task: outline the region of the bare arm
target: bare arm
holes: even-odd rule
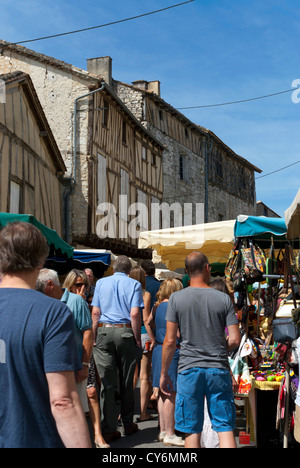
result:
[[[134,336],[136,343],[137,347],[141,347],[141,315],[139,307],[133,307],[131,310],[131,323]]]
[[[162,363],[160,383],[160,388],[163,393],[167,395],[171,395],[169,389],[167,388],[168,384],[172,387],[171,381],[168,375],[168,371],[174,355],[176,349],[178,328],[178,325],[179,324],[167,321],[166,333],[163,345],[162,354]]]
[[[95,305],[92,309],[92,315],[93,327],[94,341],[96,341],[98,328],[99,324],[99,323],[101,312],[99,307],[95,307]]]
[[[94,335],[92,327],[91,329],[86,330],[83,334],[83,340],[82,357],[81,359],[83,364],[81,370],[77,371],[76,376],[76,382],[79,383],[88,378],[88,366],[85,364],[89,364],[93,349],[94,343]]]
[[[228,326],[228,338],[227,343],[228,347],[228,351],[234,349],[239,346],[241,339],[241,334],[238,325],[230,325],[232,326]]]
[[[148,292],[144,294],[144,303],[143,316],[143,320],[144,324],[151,341],[151,348],[152,350],[155,342],[155,336],[152,329],[149,324],[150,310],[151,300],[151,296],[149,292]]]
[[[66,448],[91,448],[91,442],[85,416],[76,390],[74,372],[68,371],[69,372],[46,373],[48,384],[51,410],[56,423],[58,432]]]

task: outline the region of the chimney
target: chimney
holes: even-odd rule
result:
[[[156,94],[160,97],[160,81],[151,81],[149,82],[145,80],[139,80],[132,82],[133,86],[137,87],[141,89],[146,90],[150,92],[152,92]]]
[[[106,57],[102,57],[87,59],[87,68],[88,72],[101,77],[109,86],[112,86],[112,61],[111,57],[107,56]]]
[[[133,86],[137,87],[144,90],[148,90],[148,82],[145,80],[137,80],[133,82],[132,81]]]
[[[156,94],[160,97],[160,81],[151,81],[149,82],[148,83],[148,91],[152,92]]]

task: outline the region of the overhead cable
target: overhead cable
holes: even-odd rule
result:
[[[6,45],[16,45],[44,40],[68,35],[75,34],[82,32],[101,28],[133,20],[151,15],[165,11],[171,9],[196,1],[197,0],[189,0],[184,2],[173,5],[157,10],[142,14],[108,23],[76,30],[47,36],[21,41],[13,42]]]
[[[298,88],[292,88],[290,89],[270,94],[252,98],[234,101],[221,103],[216,104],[204,105],[197,106],[183,107],[176,108],[177,110],[205,108],[223,106],[234,104],[242,103],[256,100],[263,99],[282,94],[294,91]]]
[[[300,160],[297,161],[291,164],[274,171],[271,172],[255,178],[255,180],[261,179],[262,178],[273,174],[281,171],[297,164],[300,163]]]

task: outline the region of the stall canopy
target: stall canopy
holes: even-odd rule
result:
[[[257,217],[255,216],[239,215],[236,220],[234,228],[234,235],[236,238],[247,237],[255,238],[255,241],[263,248],[269,248],[271,239],[273,236],[274,244],[278,247],[283,247],[286,242],[286,237],[287,229],[284,218],[270,218],[261,216]]]
[[[50,257],[46,260],[45,267],[53,269],[58,272],[59,275],[63,275],[67,274],[70,270],[75,269],[83,270],[89,267],[93,272],[95,277],[99,279],[103,276],[105,272],[109,267],[111,263],[111,252],[96,249],[78,250],[74,249],[73,258],[67,260],[63,258],[55,256]]]
[[[73,256],[73,248],[68,244],[59,236],[55,230],[49,228],[43,224],[38,221],[33,215],[27,214],[16,214],[0,212],[0,228],[4,227],[9,223],[18,221],[22,222],[26,222],[32,224],[38,228],[42,233],[45,237],[50,248],[51,255],[60,255],[61,257],[71,259]]]
[[[164,263],[168,269],[173,270],[184,267],[186,257],[190,252],[199,250],[207,256],[210,264],[225,264],[233,245],[235,220],[217,222],[157,230],[141,232],[139,239],[139,248],[153,248],[153,261],[156,263]]]
[[[290,239],[299,239],[300,237],[300,188],[297,194],[290,207],[286,210],[284,214],[287,227],[287,238]]]

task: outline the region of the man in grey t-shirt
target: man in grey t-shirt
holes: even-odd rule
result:
[[[186,258],[186,268],[190,278],[190,287],[172,294],[170,298],[166,317],[167,323],[167,330],[163,348],[161,380],[160,387],[163,393],[168,394],[168,386],[170,382],[168,375],[168,369],[176,347],[177,332],[179,329],[181,342],[175,414],[176,429],[187,434],[185,448],[200,448],[200,439],[203,426],[204,414],[204,398],[206,398],[213,428],[218,434],[220,442],[220,447],[236,447],[234,436],[235,414],[231,377],[228,361],[228,351],[238,346],[240,342],[240,334],[232,303],[229,296],[208,286],[210,278],[210,270],[207,257],[199,252],[193,252]],[[228,331],[228,337],[224,336],[226,326]]]

